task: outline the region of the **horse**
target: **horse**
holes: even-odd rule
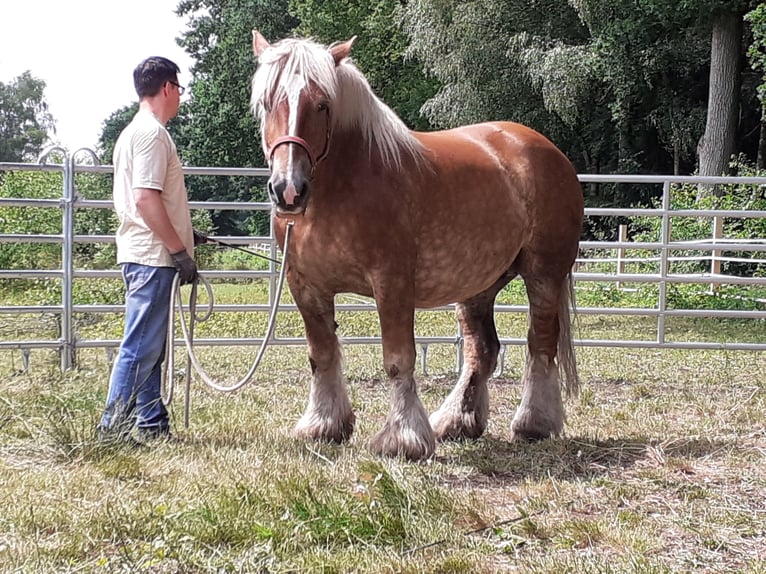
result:
[[[287,283],[305,325],[311,377],[307,406],[292,432],[299,438],[340,444],[353,434],[355,418],[342,371],[342,349],[336,331],[334,295],[348,292],[374,298],[381,328],[383,365],[391,387],[390,408],[384,423],[368,444],[373,454],[417,461],[432,457],[438,441],[475,439],[486,431],[489,413],[488,379],[495,371],[500,345],[494,321],[494,304],[497,293],[519,274],[524,281],[529,304],[527,346],[520,403],[511,422],[512,439],[536,440],[560,435],[565,421],[562,394],[573,395],[580,389],[569,317],[574,307],[572,271],[583,221],[583,192],[573,165],[551,141],[532,129],[513,122],[485,123],[432,132],[411,132],[400,118],[374,94],[367,80],[349,56],[356,38],[327,46],[310,39],[290,38],[271,44],[255,29],[252,42],[257,65],[252,78],[251,109],[260,127],[261,145],[271,173],[267,185],[276,240],[283,252],[287,225],[292,225],[287,257]],[[463,366],[456,384],[441,406],[429,418],[416,389],[415,309],[439,307],[454,302],[463,340]]]

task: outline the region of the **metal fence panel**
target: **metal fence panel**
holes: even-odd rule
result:
[[[579,289],[587,289],[589,284],[613,284],[622,289],[629,285],[655,285],[659,291],[655,308],[583,307],[577,310],[582,315],[649,317],[656,321],[656,339],[650,340],[577,339],[576,345],[589,346],[702,349],[766,350],[766,342],[700,341],[667,341],[666,319],[678,317],[766,321],[766,314],[763,310],[668,309],[668,289],[675,284],[697,284],[702,289],[713,289],[722,284],[757,287],[766,285],[766,237],[744,241],[721,237],[722,218],[766,219],[766,211],[712,210],[671,210],[671,184],[737,184],[766,185],[766,178],[612,175],[580,175],[582,183],[662,184],[662,202],[660,208],[586,208],[586,217],[655,217],[661,220],[657,241],[631,241],[621,228],[618,241],[582,241],[574,276]],[[74,313],[115,313],[125,310],[122,305],[85,305],[73,303],[72,285],[75,278],[119,278],[118,270],[74,269],[73,248],[74,243],[108,243],[114,241],[114,235],[74,235],[74,214],[76,209],[112,209],[112,201],[77,198],[75,182],[75,173],[112,174],[112,166],[99,165],[95,152],[84,148],[71,154],[60,148],[53,148],[41,157],[40,163],[0,163],[0,172],[25,171],[59,172],[63,175],[61,199],[0,198],[0,207],[32,207],[62,210],[62,234],[0,234],[0,241],[18,243],[58,243],[61,248],[61,269],[0,269],[0,279],[52,278],[61,280],[61,303],[46,305],[0,305],[0,316],[40,313],[54,314],[59,319],[60,335],[56,340],[0,340],[0,349],[21,349],[27,361],[30,349],[48,348],[59,350],[62,371],[75,367],[77,348],[104,348],[110,351],[119,345],[119,340],[83,340],[75,332],[73,318]],[[203,273],[211,279],[267,278],[270,284],[268,304],[217,305],[214,311],[266,313],[273,303],[278,268],[273,262],[266,271],[212,271]],[[681,217],[712,219],[711,237],[692,241],[673,241],[672,222]],[[243,176],[268,177],[266,168],[230,168],[186,167],[183,173],[190,175]],[[261,202],[190,202],[191,209],[271,210],[270,204]],[[416,343],[423,349],[423,370],[429,344],[453,344],[460,348],[461,336],[456,322],[455,331],[432,337],[416,337]],[[763,266],[761,275],[736,276],[719,273],[723,261],[735,261]],[[219,237],[223,241],[242,245],[255,244],[267,248],[274,258],[277,250],[272,230],[267,237]],[[205,346],[260,345],[259,338],[201,338],[194,343]],[[671,265],[679,262],[710,260],[709,273],[671,273]],[[338,303],[338,311],[359,312],[375,310],[374,301],[364,301],[356,303]],[[273,336],[269,343],[279,345],[305,345],[303,338]],[[526,313],[526,305],[496,304],[496,313]],[[345,344],[380,344],[380,337],[345,337]],[[628,266],[656,264],[656,272],[630,272]],[[524,338],[501,338],[501,345],[523,345]],[[724,251],[753,254],[752,258],[723,257]],[[63,157],[62,164],[46,163],[53,152]],[[647,251],[647,255],[628,257],[628,251]],[[79,164],[77,159],[85,154],[92,164]],[[285,311],[296,311],[295,305],[280,305]]]

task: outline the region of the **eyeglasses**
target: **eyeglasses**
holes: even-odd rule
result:
[[[167,82],[177,87],[179,94],[179,95],[183,95],[185,92],[186,88],[183,86],[174,81],[169,81]]]

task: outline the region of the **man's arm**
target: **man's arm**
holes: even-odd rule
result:
[[[185,246],[171,223],[161,198],[159,190],[144,188],[138,188],[133,190],[133,194],[137,209],[148,226],[162,242],[170,253],[176,253],[185,249]]]

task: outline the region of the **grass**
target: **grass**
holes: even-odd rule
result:
[[[510,422],[521,392],[522,348],[509,347],[503,376],[490,381],[491,410],[488,430],[480,440],[439,445],[435,458],[419,465],[370,456],[366,443],[383,423],[388,407],[388,389],[377,347],[349,345],[345,349],[349,393],[357,415],[356,434],[343,446],[307,443],[293,439],[289,432],[305,406],[309,373],[305,347],[271,347],[253,383],[234,394],[217,394],[196,381],[192,388],[190,426],[183,428],[183,391],[179,386],[171,409],[177,441],[138,451],[99,444],[94,431],[105,399],[108,365],[104,350],[80,350],[77,370],[61,374],[56,353],[32,350],[29,370],[22,372],[20,351],[0,351],[0,573],[9,572],[241,572],[584,573],[766,572],[766,362],[759,352],[578,348],[583,393],[567,403],[567,423],[563,437],[536,443],[510,442]],[[435,410],[454,384],[455,347],[443,344],[429,350],[429,376],[420,376],[420,393],[429,412]],[[218,379],[235,381],[247,371],[257,348],[200,348],[200,360]],[[762,341],[763,325],[693,320],[676,328],[681,335],[691,329],[715,341],[729,336]],[[227,315],[198,326],[198,334],[260,336],[266,319]],[[639,339],[645,326],[640,319],[581,317],[581,329]],[[373,313],[339,318],[341,335],[368,335],[377,330]],[[106,318],[81,322],[87,336],[119,337],[119,322]],[[419,316],[419,333],[450,332],[451,315],[432,313]],[[525,317],[509,313],[500,319],[502,336],[523,336]],[[302,334],[296,314],[279,318],[280,335]],[[222,297],[236,299],[242,292],[221,287]],[[18,325],[34,333],[34,323],[17,317]],[[180,350],[176,367],[184,371]]]

